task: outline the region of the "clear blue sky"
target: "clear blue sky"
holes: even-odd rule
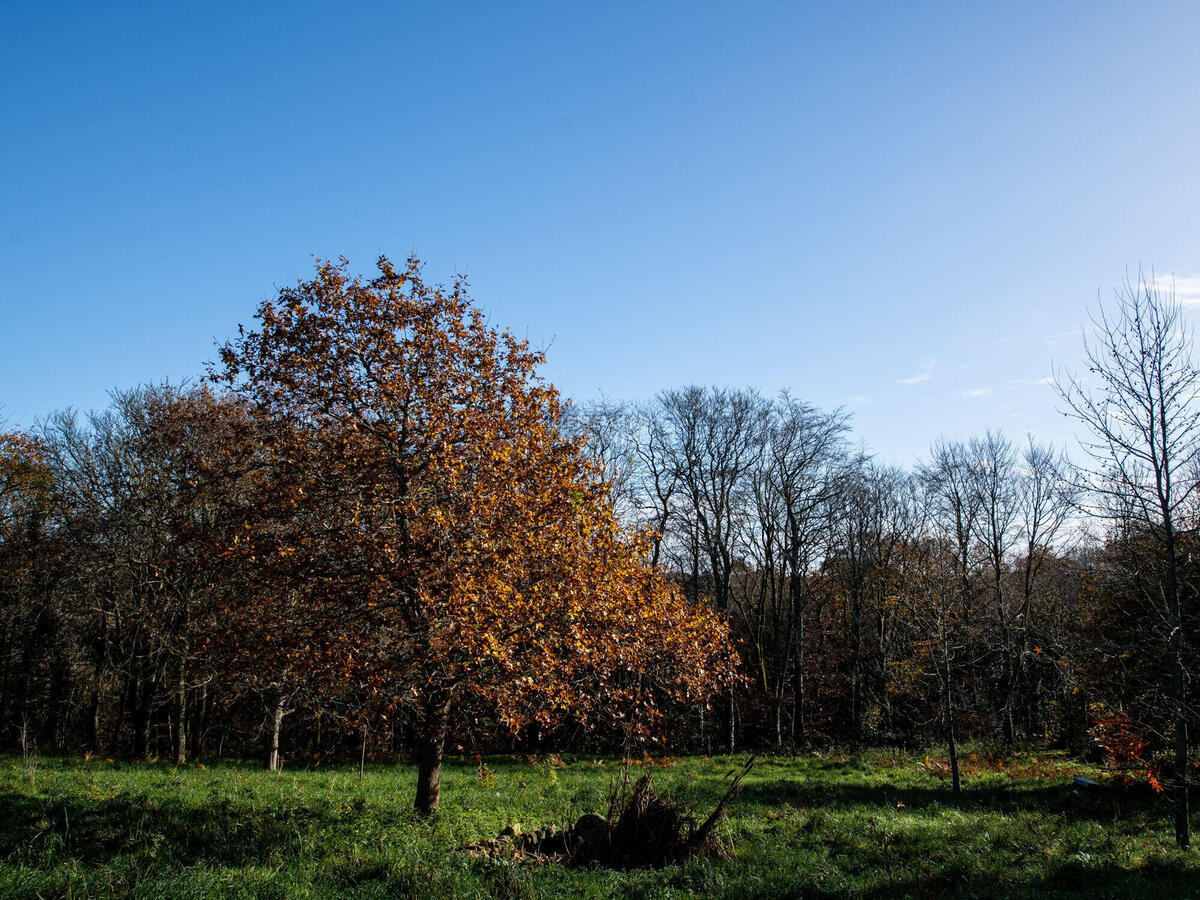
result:
[[[991,426],[1060,439],[1069,432],[1044,384],[1053,362],[1075,363],[1086,308],[1140,263],[1178,278],[1182,293],[1200,301],[1200,8],[1196,3],[860,4],[738,3],[220,4],[4,3],[0,20],[0,416],[25,425],[58,406],[102,406],[107,388],[195,374],[265,295],[312,272],[312,256],[345,256],[365,271],[379,252],[421,255],[436,280],[464,270],[491,317],[549,348],[548,376],[569,396],[634,398],[688,382],[784,387],[819,404],[853,407],[857,435],[886,460],[909,463],[940,433],[965,436]]]

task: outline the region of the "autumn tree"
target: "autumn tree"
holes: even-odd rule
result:
[[[702,607],[686,606],[671,585],[646,565],[643,540],[625,533],[613,513],[609,491],[562,428],[562,410],[555,390],[536,375],[543,355],[485,320],[460,279],[447,288],[426,284],[414,258],[402,270],[380,257],[377,275],[368,280],[348,275],[346,263],[321,263],[313,279],[282,290],[258,308],[256,330],[244,330],[222,349],[222,379],[260,414],[287,425],[271,432],[274,492],[315,528],[278,527],[274,555],[293,561],[287,588],[324,614],[320,626],[345,642],[343,665],[408,722],[419,769],[416,808],[426,813],[439,805],[441,760],[454,703],[468,695],[487,700],[510,727],[571,717],[584,723],[611,712],[637,734],[653,729],[662,697],[693,702],[722,683],[729,673],[731,652],[720,620]],[[302,658],[311,650],[296,642],[290,651]]]

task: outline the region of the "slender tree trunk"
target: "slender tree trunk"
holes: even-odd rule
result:
[[[882,612],[878,614],[878,642],[879,650],[876,677],[881,688],[881,696],[880,700],[885,732],[890,736],[893,732],[893,717],[891,692],[888,687],[889,656],[888,629],[886,614]]]
[[[101,612],[98,618],[100,636],[97,641],[98,645],[94,654],[94,664],[92,682],[92,690],[89,702],[88,724],[89,742],[92,751],[98,754],[102,752],[101,722],[100,713],[104,683],[109,655],[109,631],[107,615]]]
[[[807,741],[804,703],[805,699],[805,624],[804,619],[805,605],[798,596],[799,591],[792,587],[794,616],[796,623],[796,634],[794,652],[794,693],[793,744],[797,747],[802,746]],[[793,567],[793,580],[795,576],[795,567]]]
[[[282,723],[284,716],[284,699],[282,691],[276,691],[273,698],[272,711],[272,726],[271,739],[267,762],[267,770],[271,772],[279,772],[280,765],[279,748]]]
[[[1016,709],[1022,695],[1022,686],[1026,676],[1025,667],[1026,652],[1028,647],[1028,626],[1026,617],[1021,615],[1022,630],[1009,653],[1009,667],[1010,675],[1006,700],[1006,720],[1005,724],[1010,750],[1015,752],[1017,741],[1017,717]],[[1024,734],[1028,735],[1029,718],[1028,714],[1029,704],[1027,700],[1021,705],[1025,707],[1022,719],[1025,725]]]
[[[61,751],[63,747],[64,737],[64,723],[67,711],[67,700],[70,689],[67,676],[68,668],[61,656],[56,653],[53,668],[55,674],[52,679],[49,701],[49,719],[47,732],[51,745]]]
[[[1168,565],[1167,582],[1168,624],[1170,629],[1169,650],[1172,667],[1172,684],[1174,724],[1175,837],[1179,849],[1186,850],[1190,848],[1190,808],[1188,778],[1188,757],[1189,745],[1187,727],[1186,682],[1182,613],[1174,532],[1168,517],[1166,523]]]
[[[784,751],[784,734],[785,678],[781,676],[776,683],[774,700],[775,712],[775,747],[778,752]]]
[[[736,729],[736,703],[735,698],[734,689],[731,685],[729,694],[728,717],[728,745],[730,754],[735,753]]]
[[[115,756],[120,752],[120,740],[124,728],[126,716],[129,710],[132,687],[132,679],[128,679],[122,691],[116,717],[110,733],[110,753]]]
[[[133,753],[135,758],[146,759],[150,756],[150,704],[152,692],[151,679],[147,677],[143,671],[139,676],[135,685],[135,693],[133,709]]]
[[[851,731],[856,745],[862,745],[861,674],[862,639],[861,634],[861,602],[856,591],[851,607],[852,620],[851,625],[852,644],[851,667],[851,694],[850,699]]]
[[[428,814],[440,806],[440,776],[451,701],[448,695],[443,698],[436,698],[427,703],[425,720],[417,737],[418,776],[415,808],[419,813]]]
[[[7,732],[8,712],[8,702],[10,675],[10,664],[13,654],[12,649],[15,645],[15,625],[11,625],[5,630],[3,646],[0,650],[0,659],[3,659],[3,666],[0,670],[0,732]]]
[[[1174,706],[1175,720],[1174,751],[1175,784],[1176,794],[1175,827],[1177,844],[1182,850],[1190,849],[1190,809],[1188,775],[1188,751],[1189,747],[1186,712],[1186,685],[1183,659],[1179,645],[1181,641],[1178,636],[1174,639],[1177,645],[1174,657]]]
[[[93,753],[101,753],[101,739],[100,704],[101,700],[99,688],[94,688],[90,695],[87,720],[88,726],[88,743]]]
[[[187,761],[187,697],[186,666],[187,654],[186,649],[179,659],[176,688],[176,708],[175,761],[176,765],[184,765]]]
[[[954,708],[951,684],[951,674],[950,659],[947,639],[943,633],[943,656],[942,663],[943,677],[942,681],[943,711],[951,770],[952,782],[952,790],[956,795],[961,789],[961,780],[955,730]]]
[[[200,686],[199,697],[192,705],[191,725],[189,729],[189,756],[194,760],[198,760],[202,755],[204,738],[207,728],[208,717],[211,704],[209,695],[208,682],[204,681]]]
[[[368,726],[365,722],[362,727],[362,740],[361,745],[359,779],[361,783],[365,774],[365,761],[367,749],[368,737]]]

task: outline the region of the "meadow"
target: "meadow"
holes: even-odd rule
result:
[[[0,757],[0,897],[513,897],[1051,897],[1200,896],[1197,855],[1177,852],[1165,808],[1151,797],[1113,792],[1085,805],[1070,802],[1073,776],[1097,777],[1090,766],[1054,754],[967,757],[963,792],[954,796],[939,758],[878,750],[758,759],[729,811],[722,838],[734,850],[730,859],[694,860],[667,868],[623,871],[470,857],[457,848],[515,826],[567,825],[583,812],[603,810],[621,764],[611,759],[544,757],[451,758],[443,773],[443,808],[426,818],[411,811],[416,771],[406,764],[368,764],[361,778],[357,766],[266,772],[250,763],[212,762],[183,767],[158,763],[130,764],[101,759]],[[693,757],[635,762],[629,775],[651,773],[659,789],[706,812],[723,793],[727,777],[746,757]]]

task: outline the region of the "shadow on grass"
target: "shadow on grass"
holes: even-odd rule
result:
[[[874,825],[865,849],[846,832],[832,830],[828,823],[818,825],[817,843],[832,851],[830,861],[835,866],[844,864],[875,883],[868,888],[824,893],[810,885],[789,883],[787,873],[771,873],[759,896],[788,896],[925,897],[1200,897],[1200,875],[1193,861],[1176,856],[1171,846],[1137,864],[1124,866],[1098,858],[1099,850],[1084,852],[1069,839],[1052,857],[1039,828],[1018,846],[1005,839],[979,816],[1037,814],[1047,822],[1046,835],[1051,841],[1064,833],[1050,823],[1054,820],[1089,820],[1103,824],[1125,819],[1136,820],[1119,828],[1136,836],[1150,821],[1164,822],[1169,809],[1153,795],[1111,793],[1079,805],[1071,801],[1072,783],[1029,783],[966,785],[957,795],[949,787],[815,783],[779,777],[744,785],[738,801],[749,815],[786,804],[815,811],[882,812],[902,806],[906,814],[952,810],[968,818],[953,820],[962,833],[943,844],[943,839],[882,824]]]
[[[1091,867],[1069,862],[1059,866],[1044,877],[1027,878],[998,876],[994,874],[963,875],[945,871],[930,871],[922,875],[899,878],[871,889],[824,892],[782,881],[767,884],[758,896],[815,896],[867,898],[878,900],[894,898],[1077,898],[1082,895],[1088,898],[1192,898],[1197,895],[1196,874],[1182,865],[1163,866],[1143,871],[1132,871],[1109,865]]]
[[[761,834],[750,824],[746,839],[763,841],[763,857],[748,849],[745,860],[705,866],[711,877],[695,890],[741,897],[883,897],[1200,896],[1200,876],[1167,851],[1135,867],[1118,865],[1098,853],[1089,858],[1068,841],[1057,858],[1047,858],[1035,833],[1018,849],[994,845],[980,831],[984,816],[1023,813],[1086,818],[1104,822],[1129,815],[1159,820],[1166,814],[1162,802],[1119,794],[1082,807],[1070,804],[1071,779],[1008,782],[995,778],[968,781],[959,795],[921,773],[897,784],[863,783],[862,771],[832,765],[815,774],[765,766],[742,789],[731,815],[760,822]],[[385,830],[409,822],[407,809],[344,796],[330,801],[323,792],[306,797],[213,793],[205,795],[193,787],[188,793],[132,792],[95,800],[82,793],[0,793],[0,861],[21,862],[50,871],[67,859],[105,867],[119,858],[118,872],[170,872],[185,866],[233,868],[316,859],[305,876],[340,894],[362,884],[364,893],[441,895],[530,896],[555,883],[556,873],[507,865],[467,865],[435,844],[399,859],[367,846],[362,854],[348,850],[355,834],[399,835]],[[906,832],[890,825],[891,817],[877,817],[894,842],[890,847],[847,830],[863,821],[798,816],[794,830],[766,814],[786,804],[807,809],[873,813],[903,805],[907,812],[954,810],[980,816],[979,823],[949,824]],[[661,779],[707,807],[724,791],[726,766],[717,765],[696,776],[685,770],[662,772]],[[463,804],[477,781],[471,763],[449,767],[462,778]],[[526,766],[496,767],[504,778],[526,777]],[[606,884],[603,873],[595,873],[596,885]],[[429,840],[425,830],[411,837]],[[468,888],[453,888],[461,877]]]
[[[139,795],[95,800],[74,796],[45,798],[0,793],[0,860],[27,853],[105,863],[120,855],[152,855],[185,865],[205,863],[238,866],[269,861],[303,852],[306,835],[316,829],[346,825],[364,812],[352,806],[339,810],[316,810],[305,807],[266,807],[224,798],[207,801],[201,806],[185,802],[163,802]]]
[[[1082,803],[1073,803],[1071,782],[1033,787],[1016,782],[1010,786],[991,784],[975,786],[966,784],[958,794],[947,787],[910,787],[904,786],[813,783],[800,779],[779,778],[755,781],[743,786],[739,795],[739,804],[756,804],[771,808],[787,803],[794,806],[842,809],[860,808],[865,809],[894,808],[899,804],[911,811],[934,807],[970,812],[988,812],[1005,813],[1032,811],[1105,821],[1127,817],[1165,815],[1163,805],[1152,797],[1113,791]]]
[[[934,871],[914,877],[900,877],[870,889],[826,890],[788,880],[786,876],[772,876],[754,890],[743,894],[747,898],[803,897],[810,898],[868,898],[874,900],[889,898],[1061,898],[1077,897],[1100,898],[1139,898],[1194,897],[1198,896],[1197,875],[1183,866],[1159,867],[1149,871],[1132,871],[1114,866],[1087,867],[1067,862],[1043,878],[1000,878],[993,874],[965,875]]]

